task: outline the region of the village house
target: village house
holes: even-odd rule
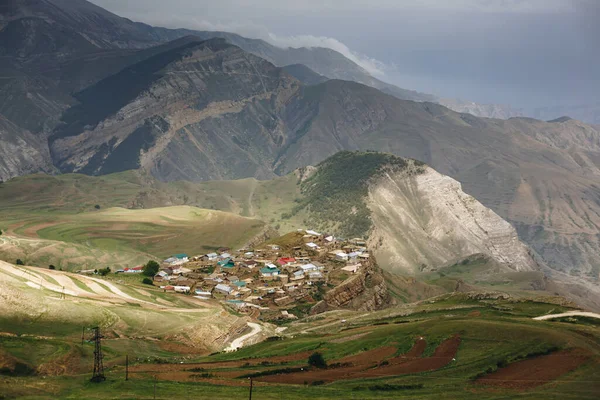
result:
[[[348,265],[340,269],[344,271],[353,273],[353,274],[358,272],[358,271],[361,266],[360,262],[359,264]]]
[[[269,249],[273,251],[278,251],[280,250],[280,246],[278,245],[272,244],[267,247],[271,248]]]
[[[357,261],[358,257],[361,253],[355,251],[349,254],[348,255],[348,260],[346,261],[354,263]]]
[[[245,260],[240,263],[240,266],[250,269],[252,269],[256,267],[258,263],[254,260]]]
[[[214,290],[221,294],[230,295],[234,290],[233,288],[225,284],[220,283],[215,286]]]
[[[273,264],[269,263],[267,263],[264,268],[263,267],[260,271],[262,277],[274,277],[280,274],[280,270]]]
[[[297,282],[290,282],[292,283],[284,284],[284,289],[287,291],[293,291],[297,289],[301,286],[301,283]]]
[[[218,258],[218,254],[213,252],[214,253],[209,253],[202,257],[206,261],[216,261]]]
[[[312,281],[319,281],[324,279],[324,277],[321,271],[313,271],[309,273],[309,279]]]
[[[305,273],[312,271],[316,271],[320,268],[313,264],[308,264],[300,266],[301,270]]]
[[[307,244],[306,242],[306,247],[307,247],[311,250],[315,250],[315,251],[319,249],[319,246],[316,244],[312,242],[308,242]]]
[[[303,270],[298,270],[300,271],[295,271],[292,275],[290,279],[292,281],[296,281],[304,279],[304,274],[305,274]]]
[[[125,273],[134,274],[142,273],[144,267],[142,266],[138,266],[130,268],[125,268],[121,270],[117,271],[117,272],[121,272]]]
[[[178,293],[189,293],[191,288],[188,286],[182,286],[176,285],[178,286],[173,286],[173,290]]]
[[[296,259],[292,257],[282,257],[278,259],[277,259],[276,263],[280,266],[283,267],[289,264],[296,262]]]
[[[224,268],[229,269],[234,267],[235,266],[235,262],[230,258],[224,258],[216,264],[222,268]]]
[[[157,282],[159,282],[168,281],[170,277],[168,273],[164,271],[159,271],[154,277],[154,281]]]

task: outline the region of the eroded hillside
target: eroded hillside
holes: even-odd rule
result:
[[[386,173],[370,185],[368,201],[373,221],[373,229],[370,235],[370,242],[376,249],[377,258],[391,271],[405,273],[414,273],[432,266],[436,266],[477,253],[487,254],[495,260],[517,271],[531,270],[538,268],[526,246],[520,241],[514,228],[490,209],[486,208],[474,198],[462,191],[460,183],[449,177],[441,174],[426,166],[421,174],[409,174],[405,171]]]

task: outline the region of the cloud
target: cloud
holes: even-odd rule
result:
[[[324,36],[304,35],[278,35],[270,31],[264,26],[247,22],[243,23],[233,22],[212,22],[191,17],[187,18],[178,16],[172,16],[168,17],[162,15],[158,17],[146,16],[143,20],[153,24],[168,27],[186,28],[201,31],[219,31],[235,33],[248,38],[263,40],[279,48],[299,48],[301,47],[312,48],[318,47],[331,49],[340,53],[358,65],[370,74],[374,76],[382,78],[386,76],[386,71],[393,70],[392,66],[383,62],[352,50],[346,45],[340,41],[334,38]]]
[[[272,33],[269,33],[267,38],[262,38],[273,45],[282,48],[295,47],[305,47],[310,48],[319,47],[328,48],[338,52],[357,64],[373,76],[384,77],[387,70],[392,67],[380,61],[362,54],[353,51],[343,43],[334,38],[319,36],[308,35],[286,36],[279,36]]]

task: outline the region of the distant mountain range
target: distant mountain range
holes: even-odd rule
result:
[[[0,9],[0,165],[0,180],[38,171],[104,174],[139,168],[164,181],[186,180],[197,181],[253,177],[264,179],[285,174],[299,167],[313,165],[342,150],[375,150],[418,159],[462,183],[464,190],[513,224],[521,237],[552,267],[597,279],[600,272],[598,250],[600,243],[600,129],[568,118],[545,122],[526,118],[490,119],[453,111],[435,102],[435,97],[401,89],[377,80],[346,58],[330,49],[280,49],[262,41],[222,32],[196,32],[155,28],[120,18],[82,0],[12,0]],[[456,106],[506,117],[500,109],[456,102]]]

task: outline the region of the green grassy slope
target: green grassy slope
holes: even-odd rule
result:
[[[234,377],[267,369],[307,366],[305,357],[269,365],[252,362],[257,357],[273,358],[282,356],[319,351],[330,364],[344,357],[388,346],[396,347],[396,354],[406,353],[420,336],[427,342],[422,358],[431,357],[440,343],[455,335],[460,335],[461,341],[453,361],[434,371],[401,374],[394,376],[379,376],[377,366],[369,371],[371,376],[323,384],[319,386],[264,383],[255,379],[253,397],[263,399],[353,399],[386,399],[390,398],[425,399],[499,399],[504,398],[593,399],[600,389],[600,335],[598,325],[556,322],[534,321],[530,317],[566,310],[556,304],[485,299],[475,300],[463,295],[454,295],[412,305],[372,313],[334,312],[293,323],[285,339],[260,343],[232,353],[223,353],[201,358],[161,349],[160,341],[154,343],[142,340],[105,340],[107,382],[96,386],[87,382],[91,360],[91,345],[77,343],[76,339],[53,338],[45,341],[37,354],[25,352],[24,347],[42,342],[36,337],[14,337],[1,339],[0,349],[5,359],[11,357],[33,367],[58,355],[70,354],[62,360],[70,360],[68,373],[46,378],[42,386],[39,377],[2,377],[8,396],[36,396],[42,398],[153,398],[154,375],[157,376],[156,399],[203,396],[217,399],[241,398],[248,395],[248,379]],[[537,354],[577,348],[587,358],[577,368],[550,382],[528,389],[492,388],[474,381],[474,377],[518,362],[523,359],[535,359]],[[129,382],[124,380],[123,354],[128,353],[135,366]],[[218,362],[242,360],[237,366],[181,365],[180,362]],[[152,363],[155,356],[163,359],[162,363]],[[200,378],[200,373],[208,373],[211,377]],[[521,379],[528,380],[528,372],[524,372]],[[198,374],[194,379],[188,376],[193,373]]]
[[[182,182],[162,183],[134,170],[121,173],[97,177],[74,174],[51,176],[39,174],[16,178],[0,185],[0,228],[4,233],[0,242],[0,258],[12,262],[19,258],[32,265],[45,266],[52,264],[69,270],[78,266],[96,267],[108,264],[117,268],[139,263],[150,258],[159,258],[182,252],[196,254],[222,247],[239,247],[265,227],[265,222],[281,229],[293,229],[300,225],[301,216],[283,220],[282,215],[288,213],[299,194],[296,177],[292,175],[268,181],[247,180],[197,183]]]

